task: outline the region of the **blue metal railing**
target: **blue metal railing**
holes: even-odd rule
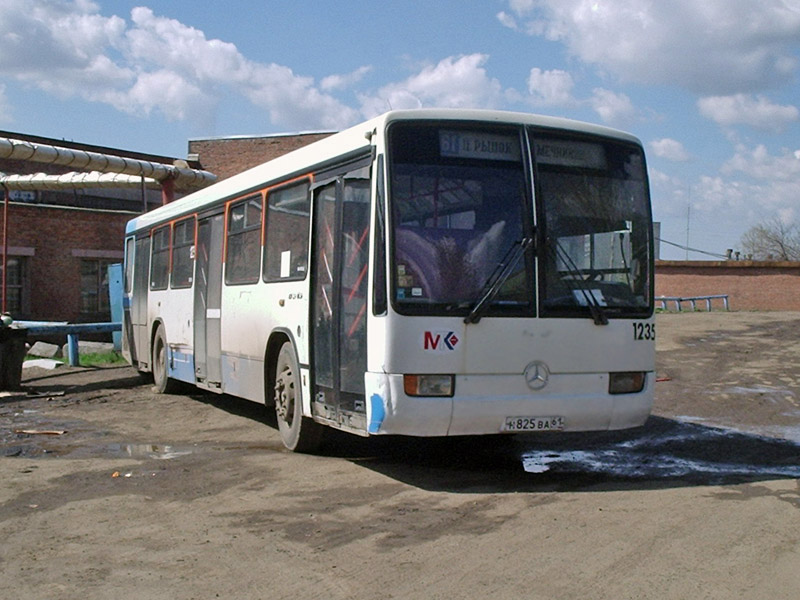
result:
[[[710,312],[712,308],[711,300],[716,299],[722,299],[723,301],[725,310],[729,312],[729,303],[727,294],[722,294],[718,295],[697,296],[687,297],[661,296],[655,298],[655,301],[661,303],[661,308],[667,310],[667,302],[674,302],[677,311],[682,312],[682,302],[689,302],[693,311],[697,310],[697,301],[705,301],[707,310]]]
[[[79,334],[92,333],[114,332],[121,331],[121,323],[117,322],[72,324],[38,322],[16,321],[16,326],[27,331],[28,335],[66,335],[67,339],[68,359],[71,366],[79,366]]]

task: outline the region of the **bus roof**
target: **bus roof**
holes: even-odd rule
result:
[[[242,196],[292,176],[298,176],[320,165],[330,162],[332,158],[349,155],[361,151],[368,152],[371,146],[370,134],[375,133],[381,136],[389,122],[403,120],[418,120],[444,121],[449,120],[504,123],[535,126],[573,131],[615,138],[642,145],[638,138],[627,133],[606,127],[568,119],[525,113],[476,109],[416,109],[391,111],[259,165],[193,193],[129,221],[126,228],[126,235],[187,215],[196,213],[217,202]]]

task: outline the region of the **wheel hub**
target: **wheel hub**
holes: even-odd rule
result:
[[[286,369],[277,376],[274,390],[275,394],[276,413],[278,417],[288,422],[293,400],[293,382],[291,370]]]

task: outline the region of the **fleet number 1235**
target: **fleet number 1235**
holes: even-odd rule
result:
[[[656,337],[655,323],[641,323],[637,322],[633,324],[634,340],[648,340],[653,341]]]

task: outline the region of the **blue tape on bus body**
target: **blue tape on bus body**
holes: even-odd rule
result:
[[[195,383],[194,361],[194,357],[192,353],[170,348],[168,359],[168,377],[188,383]]]
[[[368,428],[368,433],[377,433],[379,430],[385,417],[385,410],[383,398],[378,393],[371,395],[370,402],[370,420]]]

